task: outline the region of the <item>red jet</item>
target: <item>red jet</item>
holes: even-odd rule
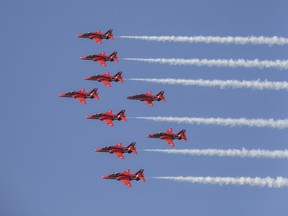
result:
[[[119,72],[114,75],[115,76],[110,76],[110,74],[108,71],[107,73],[99,75],[89,76],[91,77],[86,77],[85,80],[89,80],[101,82],[105,85],[109,87],[111,87],[110,81],[111,83],[112,81],[116,82],[120,81],[122,84],[124,81],[121,75],[122,75],[122,72]]]
[[[83,60],[91,60],[96,61],[103,66],[106,67],[106,61],[110,61],[112,62],[114,61],[119,62],[117,55],[118,52],[116,51],[114,52],[108,56],[107,56],[105,52],[101,52],[100,54],[95,54],[87,56],[84,56],[80,58]]]
[[[151,102],[154,101],[159,101],[163,100],[162,101],[166,102],[166,100],[164,96],[164,91],[160,91],[157,95],[154,95],[150,92],[148,92],[144,94],[140,94],[132,96],[127,97],[127,99],[136,100],[144,101],[144,102],[150,106],[154,106],[155,105]]]
[[[86,100],[84,99],[88,98],[92,98],[91,99],[95,98],[95,99],[99,100],[99,96],[97,90],[99,89],[95,88],[91,91],[86,93],[84,88],[78,91],[71,91],[67,93],[61,94],[58,95],[61,97],[67,97],[74,98],[81,102],[82,104],[86,104]]]
[[[97,147],[96,152],[109,152],[110,154],[114,154],[119,158],[123,160],[124,158],[123,153],[127,153],[129,154],[133,152],[134,154],[138,154],[137,150],[136,152],[136,146],[135,148],[136,142],[132,142],[131,144],[126,147],[124,147],[123,148],[122,143],[119,143],[114,146],[110,146],[102,148],[98,148]]]
[[[122,182],[127,186],[131,188],[132,187],[131,180],[137,180],[135,181],[143,180],[141,181],[146,182],[144,175],[144,169],[140,169],[139,171],[134,174],[132,174],[130,173],[130,169],[128,169],[121,173],[114,173],[109,175],[103,176],[102,177],[102,178],[107,179],[115,179]]]
[[[110,39],[114,40],[114,37],[112,33],[113,30],[111,29],[106,32],[107,33],[102,34],[101,31],[97,30],[96,32],[90,32],[82,34],[77,35],[78,38],[88,38],[93,40],[100,44],[102,44],[102,39],[108,39],[106,40]]]
[[[95,115],[86,116],[87,119],[98,119],[105,122],[107,124],[111,126],[115,126],[114,125],[112,121],[116,120],[120,121],[121,120],[125,120],[123,121],[127,122],[125,111],[126,110],[122,110],[117,114],[112,114],[112,110],[107,111],[109,112],[94,114]]]
[[[163,139],[172,147],[174,147],[174,143],[173,140],[176,139],[180,140],[182,139],[186,141],[187,141],[186,134],[186,130],[184,129],[179,132],[180,133],[174,134],[172,132],[172,128],[170,128],[165,132],[161,132],[154,134],[150,134],[146,136],[149,138],[158,138]]]

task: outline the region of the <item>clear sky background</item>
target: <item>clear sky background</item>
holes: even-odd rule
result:
[[[86,120],[84,116],[112,109],[114,113],[126,108],[127,117],[144,116],[171,116],[251,118],[266,118],[285,119],[288,113],[287,91],[264,91],[244,89],[226,89],[161,85],[130,81],[112,83],[113,87],[109,88],[97,82],[85,81],[84,77],[109,71],[113,74],[121,70],[124,78],[186,78],[254,80],[288,81],[287,70],[269,69],[217,68],[186,66],[174,66],[127,61],[121,58],[171,58],[276,59],[287,59],[287,46],[196,44],[149,42],[117,38],[113,41],[103,41],[102,46],[91,40],[75,38],[76,34],[92,31],[113,29],[115,36],[127,35],[238,36],[287,36],[288,1],[262,1],[258,0],[226,1],[201,0],[197,1],[90,1],[17,1],[0,2],[0,54],[1,58],[0,71],[1,106],[0,119],[0,216],[79,216],[136,214],[141,215],[288,215],[288,188],[274,189],[246,186],[227,186],[180,183],[148,178],[154,176],[213,176],[288,177],[287,160],[274,159],[252,159],[184,156],[142,152],[145,148],[171,148],[164,141],[146,138],[147,134],[172,128],[176,132],[186,127],[188,142],[175,141],[175,149],[198,148],[240,148],[287,149],[287,129],[280,130],[265,128],[229,127],[164,123],[132,119],[127,122],[115,122],[115,128],[96,120]],[[145,169],[146,183],[133,181],[131,190],[120,182],[101,179],[103,175],[128,169],[134,172],[141,168]],[[132,141],[136,141],[139,155],[126,155],[124,162],[112,155],[93,152],[97,148],[122,142],[126,146]],[[100,101],[88,100],[86,106],[73,99],[59,98],[57,94],[84,88],[89,90],[98,86]],[[110,53],[119,50],[120,63],[108,63],[106,69],[95,62],[80,61],[80,56],[106,51]],[[127,96],[150,91],[156,93],[161,90],[165,91],[167,103],[158,102],[152,108],[142,102],[126,100]]]

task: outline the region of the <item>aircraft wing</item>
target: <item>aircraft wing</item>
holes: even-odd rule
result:
[[[150,106],[154,106],[155,105],[151,102],[153,101],[144,100],[144,102]]]
[[[110,119],[103,119],[103,121],[107,124],[111,126],[114,126],[113,121]]]
[[[123,154],[120,152],[113,152],[113,154],[114,154],[119,158],[123,160],[124,158]]]
[[[97,60],[98,63],[105,67],[106,67],[106,62],[103,60]]]
[[[86,104],[86,100],[82,97],[78,97],[74,98],[76,99],[83,104]]]
[[[172,147],[174,147],[174,143],[172,139],[170,139],[166,138],[165,141]]]
[[[146,95],[148,96],[152,96],[153,95],[152,92],[147,92]]]
[[[112,115],[112,110],[110,110],[105,113],[105,114]]]
[[[90,38],[100,44],[102,44],[102,40],[96,37],[92,38]]]
[[[172,128],[170,128],[165,132],[168,134],[172,134]]]
[[[122,173],[127,174],[129,175],[130,173],[130,169],[127,169]]]
[[[122,182],[127,186],[131,188],[132,186],[131,182],[130,181],[130,180],[129,180],[124,179],[120,181]]]
[[[103,84],[109,87],[111,87],[111,85],[109,81],[105,80],[101,81]]]
[[[122,142],[118,143],[117,142],[116,147],[122,147],[122,143],[120,143]]]

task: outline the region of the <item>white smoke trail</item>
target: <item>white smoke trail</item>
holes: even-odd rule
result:
[[[252,60],[236,59],[195,59],[197,58],[191,59],[187,59],[165,58],[124,58],[124,60],[137,61],[139,61],[151,63],[157,63],[173,65],[190,65],[199,66],[220,67],[230,67],[234,68],[238,67],[251,68],[261,68],[259,69],[267,68],[288,69],[288,60],[260,60],[256,59]]]
[[[233,37],[233,36],[222,37],[218,36],[120,36],[120,38],[131,39],[137,39],[149,41],[166,42],[175,42],[196,43],[205,43],[210,44],[208,43],[229,44],[237,44],[241,45],[248,44],[260,45],[263,44],[271,46],[274,45],[287,45],[288,43],[288,38],[275,36],[271,37],[258,36],[260,37],[252,36],[245,37],[237,36]]]
[[[228,150],[220,149],[146,149],[143,151],[152,152],[157,152],[171,154],[177,154],[195,156],[212,156],[227,157],[231,157],[252,158],[260,158],[281,159],[288,159],[288,150],[276,150],[270,151],[272,150],[255,149],[249,150],[242,148],[244,149],[226,149]]]
[[[212,125],[229,126],[233,127],[238,126],[259,127],[265,127],[270,128],[281,129],[288,128],[288,119],[282,119],[278,120],[270,119],[251,119],[241,118],[237,119],[229,118],[207,118],[185,117],[163,117],[157,116],[159,117],[135,117],[133,118],[139,119],[156,121],[163,122],[173,122],[178,123],[197,124]]]
[[[176,177],[172,177],[166,176],[168,177],[153,177],[151,178],[163,180],[168,180],[180,182],[198,183],[203,184],[208,184],[229,185],[246,185],[263,187],[265,186],[271,188],[277,188],[288,187],[288,180],[287,178],[279,177],[273,178],[269,177],[263,178],[257,177],[253,178],[249,177],[201,177],[195,177],[191,176],[187,177],[180,176]]]
[[[163,84],[178,85],[190,85],[194,86],[213,87],[218,87],[222,89],[227,88],[246,88],[262,90],[266,89],[273,90],[288,90],[288,82],[277,82],[254,80],[256,81],[248,81],[242,80],[244,81],[232,80],[206,80],[200,79],[194,80],[190,79],[179,79],[167,78],[163,79],[149,78],[132,78],[128,80],[138,81],[142,81],[146,82]]]

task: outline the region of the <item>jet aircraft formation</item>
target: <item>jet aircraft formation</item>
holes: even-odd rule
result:
[[[103,179],[114,179],[120,181],[129,187],[133,187],[130,181],[134,180],[137,181],[141,180],[145,183],[144,169],[141,169],[134,174],[130,173],[130,169],[126,169],[125,171],[102,176]],[[136,149],[136,142],[133,142],[126,147],[119,143],[114,146],[105,146],[107,147],[96,148],[95,152],[105,152],[116,155],[120,159],[124,160],[123,154],[128,154],[133,153],[137,155],[138,153]],[[123,108],[120,112],[113,114],[112,109],[106,112],[94,114],[86,116],[87,119],[97,119],[104,122],[110,126],[114,126],[113,121],[118,120],[127,122],[125,111]],[[87,98],[99,100],[98,88],[93,88],[90,92],[86,92],[83,87],[80,91],[72,91],[65,93],[59,94],[59,97],[73,98],[86,105],[86,100]],[[157,138],[165,140],[173,148],[175,139],[187,141],[185,128],[176,134],[173,134],[171,127],[166,131],[147,135],[148,138]],[[84,78],[86,80],[102,82],[106,87],[111,87],[111,82],[124,82],[121,70],[114,75],[110,75],[110,71],[103,74],[89,76]],[[82,60],[92,60],[97,62],[104,67],[107,67],[106,62],[119,62],[118,55],[117,57],[118,51],[115,51],[108,56],[104,51],[98,54],[94,54],[81,57]],[[150,106],[154,106],[153,101],[161,101],[166,102],[164,95],[164,91],[161,91],[155,95],[151,92],[143,93],[127,97],[126,99],[143,101]],[[114,40],[114,36],[112,33],[113,29],[111,29],[104,33],[98,30],[95,32],[90,32],[77,35],[78,38],[88,38],[97,42],[98,44],[102,44],[103,39],[109,40],[110,39]]]

